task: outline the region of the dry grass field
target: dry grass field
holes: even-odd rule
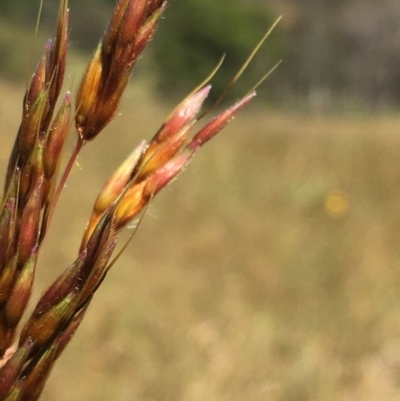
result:
[[[272,111],[256,103],[199,154],[184,174],[154,201],[134,241],[112,271],[96,296],[84,322],[54,371],[42,400],[141,401],[354,401],[400,400],[400,116],[363,115],[318,117]],[[142,90],[130,88],[122,106],[123,113],[95,142],[88,145],[75,167],[61,200],[55,222],[39,264],[37,296],[75,257],[83,230],[97,192],[108,175],[139,141],[152,135],[173,105],[161,105]],[[19,121],[23,88],[0,81],[0,165],[4,168]]]

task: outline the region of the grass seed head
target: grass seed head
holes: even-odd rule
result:
[[[211,88],[204,83],[178,105],[149,142],[143,141],[110,177],[98,195],[89,223],[83,237],[78,257],[55,281],[41,297],[18,337],[17,327],[26,308],[32,291],[38,254],[60,194],[78,154],[85,143],[95,138],[114,116],[136,61],[153,34],[166,5],[166,0],[120,0],[105,33],[86,70],[77,92],[75,110],[71,101],[71,94],[67,92],[59,109],[55,112],[65,75],[69,13],[66,0],[60,0],[56,40],[48,42],[24,96],[22,120],[7,168],[4,194],[0,214],[0,400],[15,401],[37,401],[53,365],[78,328],[95,293],[121,252],[110,262],[118,242],[118,232],[142,212],[154,196],[180,174],[198,150],[221,130],[254,97],[254,93],[247,96],[209,122],[190,139],[194,126],[208,111],[198,114]],[[74,111],[77,143],[59,181],[57,181],[62,151],[69,131]]]

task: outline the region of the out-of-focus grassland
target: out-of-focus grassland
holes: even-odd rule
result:
[[[184,174],[155,200],[131,246],[113,269],[96,296],[83,324],[58,364],[47,386],[43,400],[140,401],[240,401],[399,400],[400,339],[400,116],[313,117],[291,113],[279,113],[256,105],[235,120],[229,128],[200,152]],[[162,106],[140,89],[129,89],[122,108],[123,113],[101,136],[84,150],[67,186],[40,262],[36,289],[38,294],[73,260],[96,193],[109,174],[139,141],[152,135],[174,105]],[[18,124],[23,88],[0,82],[0,164],[4,168]]]

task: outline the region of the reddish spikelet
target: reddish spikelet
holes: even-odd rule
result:
[[[136,60],[140,53],[151,38],[155,26],[165,6],[165,1],[158,2],[157,6],[152,4],[150,10],[148,0],[124,0],[117,5],[114,15],[102,40],[81,82],[76,101],[78,109],[76,115],[76,127],[82,141],[86,142],[96,137],[103,128],[111,121],[114,116]]]
[[[86,251],[84,251],[74,263],[59,276],[56,280],[46,291],[41,297],[33,313],[34,318],[44,314],[50,310],[53,306],[57,304],[63,299],[75,288],[86,257]]]
[[[7,264],[0,277],[0,290],[1,288],[0,298],[0,359],[3,358],[14,341],[16,325],[13,325],[8,322],[6,309],[9,301],[8,299],[10,294],[13,290],[13,284],[19,273],[17,269],[18,265],[18,256],[16,255],[9,259]]]
[[[126,61],[118,58],[125,56],[130,60],[134,59],[132,55],[129,51],[133,52],[136,47],[131,45],[135,42],[141,27],[145,23],[147,4],[147,0],[133,0],[128,3],[117,32],[115,43],[115,54],[113,58],[113,62],[115,67],[126,65]],[[115,71],[119,74],[124,73],[123,71]],[[125,49],[125,47],[129,47],[129,49]]]
[[[82,138],[84,138],[83,131],[90,112],[98,100],[98,92],[101,87],[101,81],[103,73],[103,67],[101,61],[101,45],[99,45],[96,50],[88,66],[79,88],[76,99],[77,109],[75,120],[78,132]]]
[[[16,188],[10,188],[12,193],[8,199],[4,204],[3,209],[0,216],[0,275],[1,275],[7,262],[10,255],[11,248],[12,244],[12,240],[14,236],[16,220],[15,216],[16,210],[16,195],[13,190]],[[0,298],[1,296],[1,284],[0,286]]]
[[[13,328],[16,327],[22,317],[28,302],[31,295],[34,278],[37,259],[37,249],[35,249],[31,257],[27,260],[20,273],[8,297],[7,304],[5,310],[5,315],[8,325]]]
[[[157,6],[158,8],[153,12],[148,14],[149,16],[141,28],[137,35],[135,44],[134,62],[135,62],[147,44],[152,38],[158,23],[158,22],[166,7],[166,2],[161,0]]]
[[[45,346],[50,341],[55,338],[58,332],[63,326],[67,324],[74,315],[78,304],[78,295],[77,291],[73,291],[67,296],[45,313],[43,315],[37,316],[32,315],[24,327],[21,334],[20,341],[24,342],[29,338],[31,338],[33,342],[33,350],[37,350]]]
[[[68,324],[59,331],[55,339],[48,345],[46,349],[41,350],[29,364],[25,367],[21,376],[25,377],[21,399],[29,399],[29,401],[33,401],[38,400],[53,367],[55,362],[73,336],[82,321],[89,303],[77,311],[75,315]]]
[[[193,138],[188,145],[189,149],[196,151],[224,128],[237,114],[241,110],[256,96],[256,92],[254,92],[242,99],[225,111],[216,117],[196,134]]]
[[[56,358],[58,358],[73,337],[76,331],[80,325],[90,304],[90,299],[88,299],[85,305],[80,306],[80,310],[79,308],[69,323],[65,326],[61,332],[59,332],[54,342],[57,346]]]
[[[29,110],[36,101],[38,99],[39,95],[43,94],[46,90],[46,73],[47,55],[52,44],[51,40],[49,40],[40,61],[34,74],[32,78],[31,84],[26,94],[24,101],[24,106],[25,110]]]
[[[68,43],[68,33],[69,19],[68,0],[61,0],[58,15],[56,41],[50,52],[48,60],[48,67],[46,73],[46,80],[50,87],[49,90],[49,97],[51,108],[54,111],[54,106],[59,96],[63,84],[66,65],[66,59]]]
[[[149,178],[146,183],[143,194],[146,199],[150,199],[151,196],[156,194],[163,188],[169,184],[172,180],[176,178],[179,173],[183,171],[193,155],[193,152],[184,151],[164,165],[153,174]]]
[[[152,142],[151,143],[145,153],[143,159],[138,167],[138,181],[146,178],[155,172],[177,154],[185,143],[194,124],[188,125],[163,142],[162,143]]]
[[[64,98],[63,103],[59,110],[50,130],[49,130],[44,147],[44,154],[43,159],[46,178],[50,180],[52,179],[60,164],[62,150],[68,135],[71,115],[71,93],[68,91]]]
[[[115,7],[113,15],[105,33],[102,42],[102,50],[105,56],[111,57],[115,47],[116,40],[118,33],[117,27],[119,27],[123,18],[127,8],[131,0],[120,0]]]
[[[17,145],[19,153],[19,165],[23,166],[30,156],[35,147],[39,133],[41,129],[41,126],[44,109],[48,99],[47,92],[43,92],[39,94],[31,108],[24,113],[20,129],[18,135],[18,140]]]
[[[136,217],[145,206],[148,200],[143,196],[143,192],[146,185],[146,181],[143,181],[137,184],[136,184],[129,188],[118,205],[115,211],[113,216],[114,220],[113,222],[116,230],[120,230],[130,221]]]
[[[16,273],[18,260],[18,255],[16,254],[7,260],[7,263],[0,276],[0,306],[7,300],[10,293],[12,289],[12,285]],[[2,348],[0,345],[0,349]]]
[[[23,211],[21,218],[20,235],[19,234],[18,251],[19,252],[18,259],[19,265],[24,265],[26,261],[30,256],[33,249],[37,246],[39,234],[40,218],[42,199],[42,188],[43,178],[40,178],[37,183],[34,191],[31,195]]]
[[[24,364],[29,356],[29,353],[32,347],[32,340],[28,339],[13,355],[7,362],[5,365],[0,368],[0,400],[4,400],[7,395],[10,391],[18,378],[23,369]]]
[[[94,208],[94,213],[97,215],[102,215],[113,202],[116,201],[132,177],[139,161],[142,157],[147,145],[146,141],[142,141],[141,143],[120,166],[111,176],[101,190],[96,200]]]
[[[112,223],[110,209],[107,212],[103,214],[99,222],[98,222],[84,247],[87,253],[85,264],[82,271],[86,270],[85,279],[89,273],[91,264],[95,262],[103,247],[108,241],[113,233],[114,228]],[[82,243],[81,249],[83,245]],[[80,250],[83,251],[83,249]]]
[[[90,298],[94,293],[104,278],[107,269],[107,265],[113,253],[118,242],[118,238],[113,238],[111,237],[108,241],[102,248],[100,254],[96,257],[96,261],[91,267],[89,275],[81,282],[85,284],[84,285],[80,293],[80,297],[79,299],[80,305],[87,303]]]
[[[57,355],[57,345],[52,344],[39,356],[41,357],[32,361],[30,366],[24,372],[24,379],[23,388],[21,392],[20,399],[26,399],[33,401],[38,400],[42,391],[56,359]]]
[[[187,98],[172,112],[170,116],[156,134],[152,140],[161,143],[177,133],[187,124],[193,121],[211,90],[211,86],[208,85]]]

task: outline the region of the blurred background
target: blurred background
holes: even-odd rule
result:
[[[235,401],[400,400],[400,110],[400,1],[394,0],[196,0],[170,1],[164,19],[136,69],[116,120],[82,153],[66,187],[39,266],[36,298],[75,257],[94,199],[103,182],[142,138],[150,138],[178,101],[209,74],[224,52],[228,57],[213,82],[215,98],[221,92],[264,32],[281,13],[284,17],[252,65],[225,101],[225,107],[242,95],[281,58],[284,62],[259,90],[259,98],[197,156],[184,174],[155,199],[133,242],[102,285],[82,325],[54,371],[42,400]],[[36,0],[0,1],[0,162],[4,169],[19,121],[38,4]],[[70,0],[71,16],[69,71],[66,88],[75,88],[110,15],[115,0]],[[58,1],[46,0],[34,57],[35,61],[47,37],[53,37]]]

